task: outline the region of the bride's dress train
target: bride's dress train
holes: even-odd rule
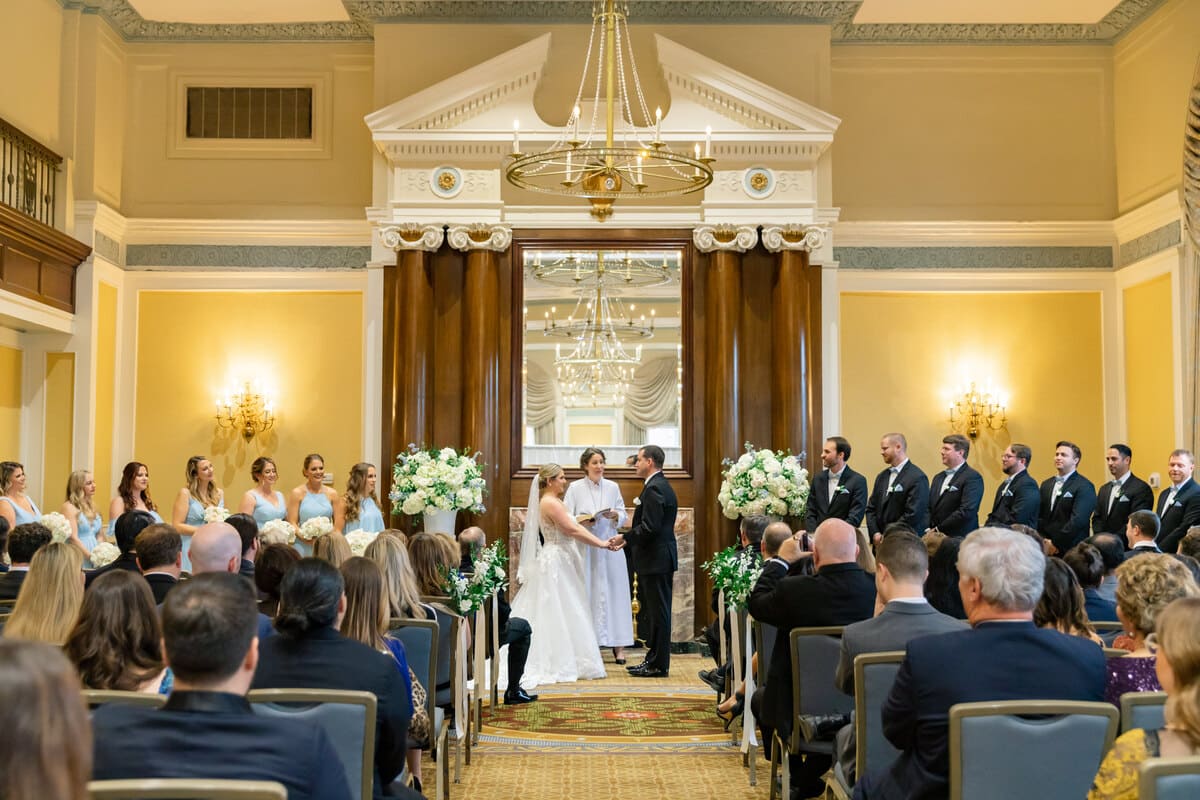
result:
[[[540,530],[545,541],[536,554],[536,567],[530,579],[522,585],[512,605],[511,616],[526,619],[532,628],[531,644],[525,671],[520,682],[522,688],[528,691],[540,685],[603,678],[606,672],[595,634],[587,598],[582,545],[560,532],[554,524],[543,517]],[[500,661],[499,687],[508,688],[507,659],[502,657]]]

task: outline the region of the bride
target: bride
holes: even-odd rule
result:
[[[605,677],[606,673],[593,628],[586,592],[583,552],[577,542],[599,548],[619,549],[619,545],[604,542],[589,532],[573,519],[562,502],[567,486],[566,474],[558,464],[545,464],[539,470],[537,478],[532,482],[517,577],[521,588],[512,604],[511,616],[522,618],[529,622],[533,632],[526,668],[520,679],[521,688],[529,690],[539,685]],[[507,675],[502,672],[499,683],[507,688]]]

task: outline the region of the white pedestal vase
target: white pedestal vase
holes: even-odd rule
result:
[[[424,531],[428,533],[444,533],[453,537],[455,533],[455,524],[458,510],[437,510],[435,511],[427,511],[424,515]]]

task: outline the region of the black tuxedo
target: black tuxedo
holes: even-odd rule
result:
[[[947,476],[944,470],[934,476],[931,483],[929,498],[929,527],[935,528],[948,536],[962,537],[978,528],[978,515],[984,492],[983,476],[964,461],[943,492],[942,488]],[[918,534],[923,534],[924,530],[917,530]]]
[[[375,760],[375,796],[381,796],[383,787],[395,780],[405,766],[407,734],[412,712],[410,694],[394,659],[356,641],[344,637],[331,627],[316,630],[303,637],[276,635],[259,641],[260,660],[252,685],[253,689],[276,688],[307,688],[370,691],[377,696]]]
[[[1040,498],[1038,484],[1026,470],[1022,470],[1006,485],[1003,481],[995,493],[993,507],[986,520],[984,525],[1010,526],[1014,524],[1021,524],[1037,529],[1040,504]]]
[[[122,570],[134,572],[140,575],[141,571],[137,563],[136,556],[133,552],[120,554],[117,559],[105,566],[85,573],[85,587],[90,586],[97,577],[110,571],[117,570]]]
[[[864,476],[851,469],[846,465],[840,475],[832,502],[829,498],[829,484],[830,474],[828,469],[823,469],[812,480],[804,522],[804,529],[811,533],[824,519],[833,518],[845,520],[853,527],[858,528],[866,512],[867,502],[867,484]]]
[[[1156,512],[1160,520],[1160,531],[1155,540],[1164,552],[1173,553],[1177,551],[1179,542],[1187,532],[1189,527],[1200,525],[1200,484],[1189,478],[1180,488],[1176,495],[1174,502],[1169,508],[1165,507],[1171,487],[1164,488],[1159,494]]]
[[[635,510],[631,528],[624,536],[632,546],[630,554],[630,562],[638,577],[639,588],[646,611],[647,630],[644,637],[648,650],[645,661],[648,667],[665,671],[669,671],[672,616],[673,573],[678,569],[677,545],[674,530],[678,507],[676,494],[660,470],[646,481]]]
[[[1111,480],[1099,488],[1096,506],[1092,519],[1092,533],[1111,533],[1124,537],[1129,516],[1133,511],[1153,509],[1154,499],[1152,488],[1144,481],[1130,473],[1126,479],[1116,499],[1112,501],[1110,510],[1110,498],[1115,487]]]
[[[901,753],[885,771],[873,770],[855,788],[855,797],[914,800],[945,798],[948,793],[949,759],[948,720],[950,707],[957,703],[1030,699],[1102,701],[1106,679],[1105,657],[1101,649],[1086,639],[1035,627],[1032,622],[982,622],[973,629],[912,639],[882,711],[883,733]]]
[[[1151,543],[1151,545],[1139,547],[1135,546],[1128,550],[1125,554],[1126,561],[1134,557],[1146,554],[1162,554],[1163,552],[1157,544]]]
[[[1059,497],[1051,509],[1051,502],[1057,477],[1049,478],[1042,483],[1040,489],[1040,508],[1037,529],[1042,536],[1051,540],[1061,556],[1089,535],[1090,520],[1096,507],[1096,492],[1093,484],[1077,472],[1073,472],[1063,483]]]
[[[352,792],[337,753],[325,732],[313,723],[255,715],[245,697],[227,693],[179,691],[172,693],[163,709],[154,709],[113,703],[100,706],[93,715],[94,780],[177,778],[277,781],[287,788],[289,800],[347,800],[358,797],[358,786]]]
[[[28,573],[27,569],[11,569],[0,577],[0,600],[16,600],[22,585]]]
[[[164,573],[151,573],[143,576],[150,587],[155,600],[155,605],[161,605],[165,600],[168,593],[178,582],[175,577]]]
[[[870,534],[882,533],[890,523],[900,521],[909,525],[918,535],[923,534],[928,525],[929,502],[928,498],[929,484],[928,476],[911,461],[907,461],[897,475],[889,492],[890,467],[877,474],[865,514]]]

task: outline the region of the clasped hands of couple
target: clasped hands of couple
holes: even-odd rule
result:
[[[625,540],[622,534],[616,534],[605,543],[605,549],[615,552],[621,550],[625,545]],[[598,515],[615,522],[619,519],[617,512],[611,509],[599,513]],[[583,524],[587,527],[591,527],[592,522],[587,522]]]

